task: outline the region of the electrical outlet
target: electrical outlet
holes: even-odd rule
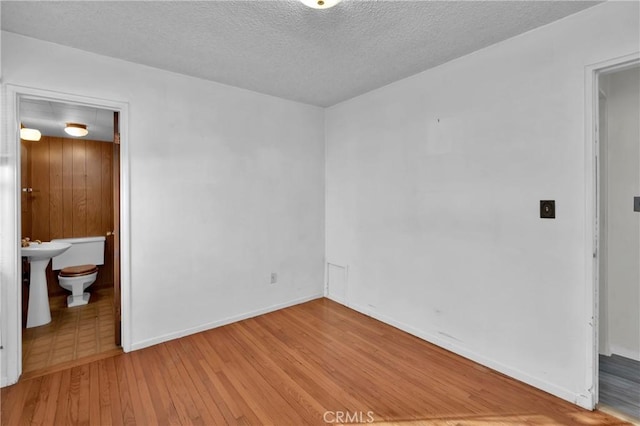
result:
[[[271,274],[270,283],[273,284],[277,283],[278,278],[277,273],[273,272]]]

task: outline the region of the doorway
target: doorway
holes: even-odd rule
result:
[[[0,240],[0,249],[4,254],[0,259],[2,270],[2,314],[3,319],[0,329],[0,344],[3,349],[2,378],[1,386],[6,386],[16,383],[23,372],[22,357],[22,299],[21,218],[21,146],[19,134],[20,116],[20,104],[25,100],[39,100],[64,103],[77,107],[89,107],[119,112],[119,154],[120,164],[115,166],[119,171],[120,182],[116,186],[120,193],[120,206],[114,206],[114,213],[120,217],[120,229],[113,229],[115,236],[114,249],[119,251],[120,269],[120,295],[113,298],[120,302],[119,313],[121,324],[114,327],[115,334],[121,336],[121,350],[128,353],[131,349],[130,314],[130,218],[129,209],[130,201],[129,181],[128,130],[128,103],[102,99],[9,84],[3,87],[6,119],[3,123],[3,136],[0,146],[0,160],[3,190],[0,194],[1,207],[0,226],[3,236]]]
[[[68,366],[90,357],[94,359],[119,353],[120,326],[115,319],[119,310],[119,263],[116,237],[119,218],[119,170],[118,111],[27,97],[21,99],[19,110],[19,120],[22,127],[39,131],[41,136],[20,140],[21,182],[21,240],[26,244],[39,245],[33,241],[62,241],[86,248],[73,251],[76,261],[71,263],[73,268],[89,263],[96,263],[98,270],[95,280],[85,289],[84,302],[73,301],[69,288],[63,288],[58,277],[57,258],[51,259],[46,268],[47,292],[51,322],[32,324],[27,319],[31,311],[30,259],[22,257],[22,322],[23,377],[38,375],[62,364]],[[87,260],[85,254],[98,251],[96,260]],[[66,123],[74,123],[78,126],[65,130]],[[83,129],[86,135],[76,133],[77,129]]]
[[[640,420],[640,212],[633,199],[640,196],[640,65],[636,64],[603,70],[597,74],[597,119],[596,134],[598,145],[596,153],[597,198],[596,219],[597,229],[598,331],[597,387],[598,391],[598,407],[635,420]]]

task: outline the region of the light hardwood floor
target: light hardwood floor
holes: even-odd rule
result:
[[[378,423],[405,425],[605,425],[624,424],[620,420],[600,412],[590,412],[490,370],[326,299],[314,301],[155,346],[23,381],[2,390],[2,424],[89,424],[93,425],[126,424],[150,425],[161,424],[255,424],[286,425],[321,424],[347,418],[367,421],[372,417]]]

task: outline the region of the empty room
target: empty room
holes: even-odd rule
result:
[[[101,1],[0,1],[0,57],[0,363],[2,424],[273,425],[329,424],[462,425],[618,425],[640,423],[640,1],[395,1],[387,0]]]

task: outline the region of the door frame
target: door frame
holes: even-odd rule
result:
[[[607,96],[600,85],[600,74],[598,78],[598,122],[593,124],[598,124],[597,139],[598,148],[596,153],[597,159],[597,174],[598,178],[597,187],[597,200],[599,217],[597,221],[598,227],[598,248],[597,252],[598,260],[597,264],[598,270],[598,353],[610,354],[608,331],[603,336],[602,329],[608,330],[609,316],[608,309],[608,228],[609,224],[608,199],[609,194],[601,189],[608,184],[608,166],[603,172],[603,163],[608,163],[608,138],[601,135],[603,129],[608,133],[608,124],[607,119],[608,111]],[[604,120],[600,114],[602,111],[605,115]]]
[[[2,376],[0,386],[7,386],[17,382],[22,372],[22,326],[21,257],[19,252],[21,227],[21,200],[19,188],[21,174],[20,165],[19,108],[21,99],[33,99],[62,102],[75,105],[107,109],[120,112],[120,152],[121,156],[120,169],[120,264],[121,305],[122,321],[121,326],[122,348],[125,353],[131,351],[131,320],[130,201],[129,145],[128,130],[129,106],[127,102],[90,97],[74,94],[52,91],[40,88],[5,84],[3,90],[5,120],[2,124],[2,141],[0,145],[0,173],[2,189],[0,193],[0,261],[2,290],[0,310],[2,322],[0,333]]]
[[[631,54],[586,66],[585,71],[585,213],[585,237],[586,293],[586,332],[587,342],[586,353],[587,357],[585,377],[587,393],[582,401],[578,401],[579,405],[591,409],[595,408],[599,399],[599,294],[600,286],[599,277],[600,255],[599,251],[600,243],[600,226],[597,212],[600,206],[599,193],[600,195],[600,150],[598,129],[597,125],[599,121],[599,75],[614,72],[637,66],[640,62],[640,51]]]

